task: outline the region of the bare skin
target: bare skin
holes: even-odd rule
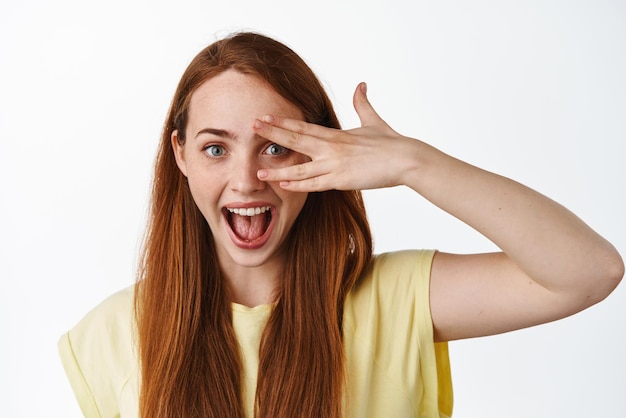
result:
[[[307,192],[335,189],[371,189],[406,185],[435,205],[471,226],[493,242],[501,249],[502,253],[462,255],[439,253],[435,256],[431,278],[431,308],[436,341],[447,341],[502,333],[559,319],[582,310],[602,300],[617,286],[624,274],[624,263],[614,247],[568,210],[550,199],[512,180],[486,171],[449,156],[424,142],[398,134],[381,119],[367,100],[366,87],[362,82],[354,93],[354,105],[361,122],[361,127],[349,130],[331,129],[272,114],[266,115],[254,122],[253,129],[260,136],[309,157],[311,161],[286,167],[260,169],[256,174],[261,181],[276,182],[286,191]]]

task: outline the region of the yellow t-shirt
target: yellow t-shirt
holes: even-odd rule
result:
[[[345,400],[346,416],[358,418],[392,417],[449,418],[452,412],[452,388],[447,343],[434,343],[429,302],[430,269],[434,251],[403,251],[376,256],[371,270],[348,295],[344,309],[344,337],[347,377]],[[62,362],[85,417],[134,418],[138,416],[139,371],[134,332],[133,305],[133,286],[110,297],[88,314],[69,332],[59,340],[59,350]],[[244,372],[244,400],[247,416],[252,417],[258,365],[258,352],[261,335],[271,312],[272,305],[263,305],[251,308],[233,303],[233,325],[243,354]]]

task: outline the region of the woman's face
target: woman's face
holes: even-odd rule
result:
[[[303,114],[297,107],[280,96],[272,88],[259,78],[229,70],[205,82],[191,97],[185,143],[180,146],[177,131],[172,134],[172,143],[179,168],[187,178],[193,198],[208,223],[215,241],[219,263],[227,277],[251,272],[249,269],[264,268],[275,275],[282,263],[281,246],[306,200],[308,194],[285,191],[276,184],[260,181],[257,176],[258,169],[293,165],[308,161],[306,156],[289,150],[256,135],[252,128],[255,120],[267,114],[275,114],[290,118],[303,119]]]

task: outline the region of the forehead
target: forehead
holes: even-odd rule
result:
[[[191,96],[189,111],[189,123],[199,122],[199,118],[207,121],[236,122],[245,119],[252,119],[259,118],[266,114],[275,114],[290,118],[303,119],[303,114],[298,107],[281,96],[266,82],[255,75],[244,74],[233,70],[228,70],[204,82]]]

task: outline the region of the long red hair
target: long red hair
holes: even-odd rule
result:
[[[242,398],[242,364],[232,322],[232,312],[226,284],[219,269],[212,236],[205,220],[194,202],[186,179],[177,167],[170,141],[171,133],[176,129],[183,143],[191,94],[205,81],[228,69],[256,75],[266,81],[283,97],[301,109],[307,122],[339,129],[339,123],[329,99],[316,76],[300,57],[284,44],[255,33],[239,33],[209,45],[193,59],[180,80],[166,120],[156,161],[150,218],[135,296],[141,369],[140,412],[143,418],[202,417],[244,417]],[[255,417],[341,417],[345,374],[342,333],[343,304],[347,294],[367,267],[372,257],[372,240],[360,191],[332,191],[310,193],[285,243],[286,260],[275,306],[262,337],[255,406]]]

